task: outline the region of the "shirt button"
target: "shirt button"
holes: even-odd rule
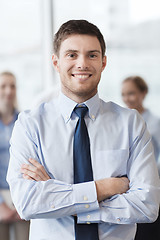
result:
[[[90,219],[90,215],[87,215],[87,219]]]
[[[88,208],[91,207],[87,204],[86,203],[85,208]]]
[[[88,224],[90,224],[90,222],[85,222]]]
[[[88,199],[87,196],[84,196],[83,199],[85,201],[89,200]]]
[[[51,205],[51,208],[55,208],[55,206],[53,205]]]
[[[95,117],[96,116],[92,115],[92,119],[95,119]]]

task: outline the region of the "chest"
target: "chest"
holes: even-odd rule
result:
[[[90,146],[93,175],[95,180],[107,177],[113,177],[118,176],[125,175],[127,171],[127,162],[129,154],[129,139],[127,128],[120,126],[117,121],[108,123],[102,119],[98,119],[94,121],[87,119],[86,123],[89,135],[90,141]],[[38,153],[41,163],[44,164],[51,176],[56,179],[70,183],[73,183],[73,148],[74,130],[77,123],[77,118],[65,124],[63,120],[59,120],[63,122],[56,122],[49,128],[45,129],[45,131],[41,131],[39,134]]]

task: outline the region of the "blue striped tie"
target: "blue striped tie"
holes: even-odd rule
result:
[[[73,149],[74,169],[74,183],[80,183],[84,182],[93,181],[93,176],[91,160],[90,149],[90,145],[88,133],[84,118],[89,108],[85,107],[75,107],[74,112],[78,115],[79,119],[76,126],[74,137]],[[75,217],[75,230],[76,240],[97,240],[99,239],[98,234],[98,225],[97,223],[87,224],[77,224],[77,217]]]

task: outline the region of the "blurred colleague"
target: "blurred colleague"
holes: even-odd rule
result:
[[[139,112],[147,124],[148,129],[152,137],[152,141],[154,148],[155,157],[157,162],[157,164],[160,156],[160,118],[159,118],[153,114],[150,110],[144,107],[144,100],[148,92],[148,86],[144,79],[139,76],[130,76],[125,79],[122,84],[122,98],[124,102],[127,106],[128,108],[135,109]]]
[[[9,143],[13,127],[16,120],[18,116],[18,112],[16,106],[17,105],[16,98],[16,80],[14,75],[10,72],[2,72],[0,75],[0,240],[9,240],[10,230],[11,225],[13,226],[15,235],[15,240],[27,240],[28,238],[29,223],[21,220],[17,212],[12,203],[9,190],[9,186],[6,180],[6,176],[8,168],[9,160],[9,148],[10,144]]]
[[[122,98],[124,102],[127,106],[128,107],[132,109],[136,109],[141,115],[147,124],[147,126],[152,137],[152,141],[154,149],[155,156],[157,163],[158,167],[159,166],[160,146],[160,119],[151,113],[150,110],[144,107],[144,100],[148,92],[148,88],[147,84],[144,79],[139,76],[130,76],[125,79],[122,83]],[[160,239],[160,218],[159,216],[155,223],[149,224],[138,224],[136,238],[134,239],[139,240],[149,240],[153,239],[155,240]],[[160,173],[160,168],[159,171]]]
[[[14,204],[22,218],[31,219],[30,240],[50,240],[54,239],[61,240],[99,240],[116,239],[129,240],[134,239],[136,228],[136,222],[152,222],[157,218],[160,194],[159,189],[159,179],[154,157],[151,139],[144,122],[136,111],[123,108],[112,102],[106,103],[98,97],[98,86],[102,72],[106,66],[105,45],[103,36],[97,27],[85,20],[70,20],[62,25],[55,35],[54,44],[53,64],[60,76],[61,84],[61,92],[59,96],[31,111],[26,111],[20,114],[14,128],[11,140],[11,155],[7,178],[9,183]]]

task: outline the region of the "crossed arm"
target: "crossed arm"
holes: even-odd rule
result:
[[[77,214],[79,223],[83,223],[87,221],[86,215],[90,212],[90,222],[105,222],[127,224],[131,224],[137,222],[149,222],[155,220],[157,216],[159,204],[159,180],[155,160],[153,156],[153,151],[150,137],[144,125],[141,121],[135,120],[132,138],[132,144],[129,150],[130,152],[127,162],[127,167],[126,171],[129,179],[125,178],[117,178],[115,177],[102,179],[97,181],[79,184],[71,184],[55,179],[50,179],[45,170],[40,163],[43,162],[43,156],[37,163],[34,159],[26,160],[32,155],[38,160],[37,152],[36,137],[31,135],[31,129],[32,121],[24,122],[22,116],[15,126],[11,141],[11,150],[10,148],[11,157],[7,177],[10,187],[13,201],[21,217],[27,220],[35,218],[57,218]],[[87,196],[87,200],[82,199]],[[89,208],[85,208],[88,203]],[[21,167],[22,174],[19,172]]]
[[[97,194],[97,198],[98,202],[100,202],[105,199],[109,198],[114,195],[119,194],[121,194],[127,192],[128,189],[129,191],[129,181],[127,177],[116,178],[112,177],[113,178],[107,178],[95,181],[96,188]],[[50,179],[50,178],[42,165],[32,158],[31,158],[28,160],[30,164],[23,164],[21,168],[21,173],[23,174],[23,178],[25,179],[39,181],[46,181]]]

